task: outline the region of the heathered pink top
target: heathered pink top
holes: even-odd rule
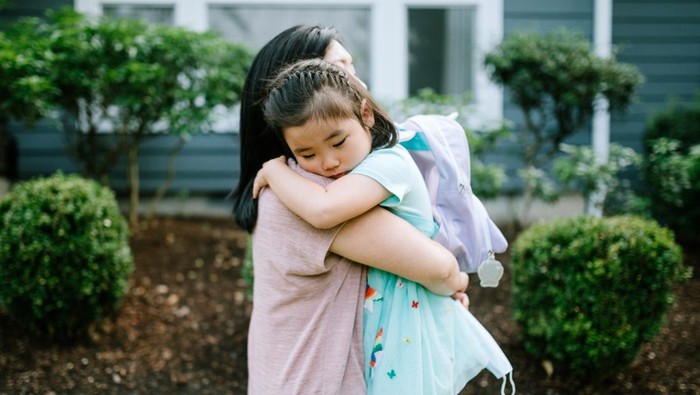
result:
[[[316,229],[288,210],[268,188],[259,197],[259,212],[253,241],[254,281],[253,310],[249,330],[248,344],[249,394],[366,394],[366,387],[363,375],[362,322],[362,305],[366,283],[365,267],[327,252],[340,226],[327,230]],[[305,176],[321,183],[321,179],[306,172]]]

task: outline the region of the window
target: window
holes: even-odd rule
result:
[[[214,30],[231,40],[241,42],[256,50],[283,29],[299,23],[315,23],[336,27],[344,39],[344,43],[353,56],[358,73],[378,99],[389,101],[406,97],[424,87],[429,87],[440,93],[455,94],[470,92],[474,102],[474,113],[485,121],[499,120],[502,116],[503,98],[502,90],[490,81],[482,64],[484,54],[499,43],[503,34],[503,0],[215,0],[74,0],[75,8],[81,12],[135,17],[186,27],[196,31]]]
[[[473,88],[472,76],[473,64],[472,44],[474,40],[473,27],[474,7],[428,8],[409,7],[408,12],[408,42],[409,94],[413,95],[423,88],[429,88],[441,94],[461,94],[465,92],[470,92]]]
[[[209,6],[208,11],[210,29],[218,32],[228,39],[246,43],[253,48],[260,48],[268,41],[283,30],[298,24],[316,24],[335,27],[342,37],[344,45],[352,55],[358,76],[362,79],[368,79],[370,75],[368,59],[371,41],[369,21],[370,11],[368,7],[314,6],[291,6],[287,5],[261,6],[242,4],[218,4]]]
[[[174,7],[165,5],[161,6],[156,5],[152,6],[146,5],[132,5],[110,4],[103,6],[103,14],[119,18],[125,18],[142,19],[149,22],[171,25],[174,25]]]

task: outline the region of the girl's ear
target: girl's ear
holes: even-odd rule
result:
[[[362,118],[363,124],[365,127],[372,128],[375,123],[374,112],[372,108],[368,104],[366,99],[363,99],[361,103],[361,109],[360,107]]]

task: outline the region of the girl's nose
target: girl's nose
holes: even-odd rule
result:
[[[339,161],[335,156],[327,156],[326,158],[325,156],[323,163],[323,167],[324,171],[328,171],[334,169],[338,167],[340,162]]]

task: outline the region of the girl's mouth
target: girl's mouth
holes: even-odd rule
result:
[[[342,177],[347,174],[347,172],[344,172],[336,174],[332,176],[331,177],[331,178],[336,179],[338,179]]]

